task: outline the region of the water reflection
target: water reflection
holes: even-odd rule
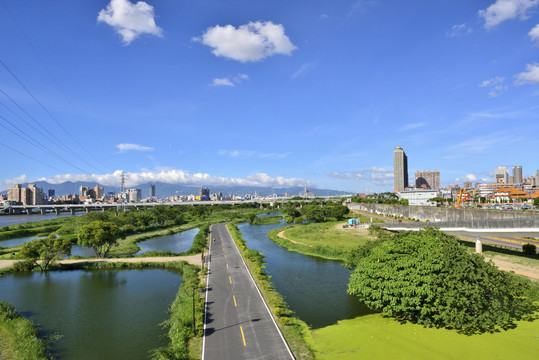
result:
[[[149,251],[169,251],[173,253],[177,253],[186,252],[192,246],[193,240],[199,231],[198,227],[193,229],[184,231],[180,233],[153,238],[148,240],[137,243],[137,244],[141,249],[136,255],[142,254]]]
[[[177,273],[166,270],[146,269],[140,270],[106,271],[85,271],[81,270],[54,272],[48,274],[32,273],[16,273],[0,278],[0,298],[14,305],[21,314],[29,315],[34,322],[41,324],[45,332],[55,331],[64,336],[54,347],[55,357],[61,359],[147,359],[149,350],[166,345],[165,331],[158,325],[167,318],[167,309],[174,299],[181,282],[181,276]]]
[[[271,275],[271,279],[277,290],[285,299],[293,311],[304,321],[314,328],[319,328],[333,324],[342,319],[348,319],[367,314],[371,312],[365,305],[359,302],[357,298],[346,293],[350,271],[342,266],[340,262],[321,259],[289,251],[275,244],[267,235],[270,230],[285,226],[285,223],[266,225],[252,225],[246,223],[238,225],[249,248],[255,249],[265,254],[266,264],[266,271]]]

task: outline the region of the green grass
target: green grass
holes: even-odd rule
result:
[[[51,358],[48,349],[48,342],[39,338],[36,330],[32,322],[20,316],[12,305],[0,300],[0,359],[10,360],[27,359],[34,359],[38,360]]]
[[[449,330],[428,328],[410,323],[402,324],[381,314],[374,314],[347,320],[339,321],[338,324],[312,331],[315,344],[315,354],[317,359],[343,359],[478,359],[536,359],[539,346],[539,322],[519,322],[517,328],[512,330],[468,336]]]
[[[268,235],[273,241],[289,250],[299,252],[303,254],[318,256],[328,259],[344,260],[348,252],[367,241],[374,240],[373,236],[369,235],[366,229],[346,229],[342,227],[345,221],[331,222],[289,225],[283,228],[270,231]],[[296,242],[294,243],[285,239],[278,237],[278,233],[284,230],[286,238]],[[366,218],[362,217],[361,222],[367,222]]]

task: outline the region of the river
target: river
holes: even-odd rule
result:
[[[98,359],[148,359],[150,350],[167,344],[166,331],[158,325],[166,319],[168,307],[174,300],[182,281],[178,272],[156,269],[109,271],[102,270],[90,271],[75,270],[71,271],[59,271],[42,274],[38,272],[28,273],[15,273],[0,278],[0,297],[15,306],[18,312],[42,326],[41,330],[47,333],[55,331],[64,337],[53,346],[54,358],[83,360]]]
[[[304,321],[314,329],[334,324],[339,320],[354,318],[366,314],[373,313],[365,305],[359,302],[357,298],[346,293],[350,271],[342,266],[341,262],[322,259],[289,251],[273,242],[267,235],[270,230],[285,226],[285,223],[266,225],[251,225],[247,222],[238,226],[249,248],[257,250],[265,254],[266,269],[276,289],[285,299],[291,309]]]
[[[38,214],[28,215],[24,214],[18,215],[0,215],[0,227],[15,225],[31,222],[54,219],[59,218],[73,216],[71,213],[64,212],[57,216],[55,213],[49,213],[44,215]],[[87,212],[77,212],[74,216],[79,216],[85,214]]]

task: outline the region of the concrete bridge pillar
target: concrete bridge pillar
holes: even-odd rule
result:
[[[76,209],[72,207],[73,208],[70,208],[71,215],[75,215]]]
[[[30,215],[33,213],[32,210],[32,208],[27,208],[25,209],[27,214]]]
[[[477,237],[476,242],[476,247],[475,245],[476,251],[476,253],[482,253],[482,243],[479,237]]]
[[[16,211],[12,208],[8,208],[10,209],[8,210],[10,215],[13,215],[15,212]]]
[[[91,212],[90,211],[90,208],[89,207],[85,207],[86,214],[87,213]]]
[[[54,208],[56,215],[60,215],[60,208],[56,207],[57,208]]]
[[[46,211],[44,208],[40,208],[41,215],[45,215]]]

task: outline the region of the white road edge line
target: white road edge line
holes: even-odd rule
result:
[[[208,291],[209,283],[210,267],[211,263],[210,260],[207,261],[208,265],[206,281],[205,295],[204,310],[204,317],[203,338],[202,349],[201,360],[205,360],[205,345],[206,331],[207,315]],[[212,228],[214,225],[210,228],[208,253],[207,255],[209,260],[212,257],[209,257],[211,253],[212,233]],[[202,268],[204,267],[204,263],[202,263]]]
[[[266,309],[276,328],[281,338],[287,349],[291,359],[295,359],[295,358],[279,327],[276,322],[267,304],[258,287],[247,266],[240,252],[227,227],[225,222],[225,228],[227,233],[235,247],[236,250],[241,258],[246,270],[250,277],[260,297],[264,304]]]

